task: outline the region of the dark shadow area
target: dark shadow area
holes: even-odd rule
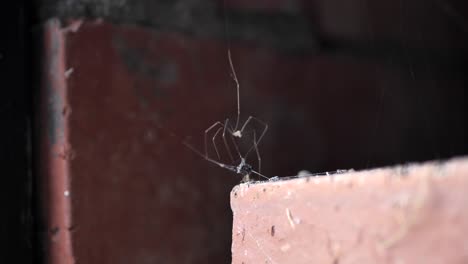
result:
[[[35,258],[36,243],[34,233],[35,208],[33,171],[32,166],[32,124],[31,53],[30,16],[31,7],[24,1],[9,1],[0,5],[0,30],[1,34],[0,41],[0,80],[1,84],[0,107],[0,118],[1,122],[0,135],[0,162],[2,170],[1,174],[2,180],[0,186],[0,263],[32,263]]]

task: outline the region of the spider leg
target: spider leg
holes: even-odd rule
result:
[[[261,173],[261,157],[259,153],[256,137],[256,133],[254,129],[253,135],[254,139],[254,146],[258,161],[258,172]]]
[[[239,156],[239,160],[243,159],[242,158],[242,155],[241,154],[235,138],[232,134],[229,134],[231,139],[232,143],[233,144],[237,154]]]
[[[217,126],[219,126],[224,127],[224,126],[221,122],[217,121],[208,128],[205,131],[204,138],[204,142],[205,154],[202,156],[207,157],[209,157],[208,148],[208,133]]]
[[[233,134],[235,130],[230,123],[229,126],[228,131],[231,133],[229,134]]]
[[[263,121],[260,120],[255,117],[251,116],[249,116],[249,117],[244,124],[241,129],[241,134],[242,134],[248,123],[253,120],[262,125],[263,127],[262,133],[258,139],[259,140],[254,140],[255,142],[255,144],[250,147],[246,154],[246,157],[255,147],[256,151],[258,151],[257,147],[260,142],[266,133],[268,129],[268,124],[267,124]],[[255,134],[255,130],[253,130],[254,132],[254,136]]]
[[[259,124],[263,126],[263,130],[260,136],[257,141],[257,145],[259,144],[263,137],[266,133],[268,129],[268,124],[261,120],[253,116],[249,116],[248,118],[243,125],[240,131],[242,135],[247,126],[252,120],[257,122]]]
[[[270,178],[256,171],[252,170],[252,174],[253,173],[264,178],[268,180],[270,180]]]
[[[216,140],[216,137],[223,128],[224,127],[219,127],[215,133],[212,139],[213,146],[216,152],[217,156],[219,160],[221,159],[218,149],[216,145],[215,138]]]
[[[240,159],[242,159],[242,156],[235,140],[233,134],[232,136],[232,131],[227,131],[229,132],[228,134],[230,137],[233,145],[236,151],[236,152]],[[226,134],[227,133],[225,133],[227,129],[228,120],[227,118],[225,123],[226,125],[223,134],[223,138],[225,138]],[[228,145],[228,144],[226,140],[225,143],[227,147]],[[231,155],[232,160],[234,161],[233,157]],[[230,150],[229,147],[228,150]]]
[[[230,47],[228,50],[228,57],[229,63],[231,70],[231,76],[233,80],[234,80],[236,84],[237,100],[237,115],[235,129],[234,127],[233,131],[236,131],[239,125],[240,117],[240,86],[236,73],[234,66],[232,61]]]
[[[186,141],[182,141],[183,146],[184,145],[198,155],[208,161],[219,166],[219,167],[227,169],[233,172],[235,172],[237,171],[235,166],[225,164],[215,160],[203,154],[198,150],[187,142]]]
[[[227,151],[230,158],[232,162],[234,162],[234,158],[233,158],[231,150],[228,143],[226,139],[226,131],[230,132],[228,133],[230,136],[231,132],[228,127],[229,123],[229,119],[226,119],[224,125],[223,133],[222,135],[226,150]]]
[[[254,140],[253,147],[251,148],[254,148],[257,156],[258,162],[258,171],[252,170],[251,172],[261,177],[269,180],[270,178],[262,174],[261,173],[261,158],[260,154],[258,150],[258,142],[256,139],[256,134],[255,130],[253,130],[253,134]],[[247,159],[247,155],[245,156]],[[248,154],[250,153],[246,153]]]

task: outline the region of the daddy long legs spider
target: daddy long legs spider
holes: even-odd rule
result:
[[[234,127],[231,124],[229,118],[225,119],[224,122],[218,121],[215,122],[204,131],[204,153],[199,151],[184,141],[183,143],[192,150],[206,160],[228,170],[244,176],[244,180],[248,180],[249,175],[253,173],[261,177],[268,179],[270,179],[261,173],[261,157],[259,153],[258,146],[268,129],[268,125],[263,121],[253,116],[248,117],[242,125],[240,122],[240,86],[232,61],[230,49],[228,49],[228,58],[231,71],[231,78],[236,82],[237,100],[237,115]],[[244,155],[242,154],[236,141],[244,138],[248,126],[254,122],[261,126],[261,131],[260,136],[257,138],[255,129],[253,129],[253,142]],[[215,139],[221,134],[225,150],[232,164],[229,164],[222,162],[220,153]],[[254,170],[253,166],[247,163],[247,157],[254,149],[257,157],[257,170]],[[216,154],[216,158],[211,157],[209,153],[208,137],[213,130],[214,132],[211,139],[213,148]],[[230,147],[233,146],[238,157],[234,158]],[[235,165],[237,160],[238,164]]]

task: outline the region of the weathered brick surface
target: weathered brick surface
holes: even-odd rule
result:
[[[234,215],[232,253],[234,263],[341,263],[428,263],[432,264],[457,263],[468,263],[468,249],[466,239],[468,231],[468,158],[462,158],[440,163],[428,163],[417,165],[402,166],[318,177],[305,177],[282,181],[238,185],[231,191],[231,205]]]

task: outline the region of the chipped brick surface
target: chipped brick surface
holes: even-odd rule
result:
[[[234,214],[232,251],[233,263],[365,263],[468,263],[468,250],[465,236],[468,232],[468,197],[465,193],[468,189],[468,158],[461,158],[442,163],[430,163],[339,174],[319,177],[304,177],[281,181],[238,185],[231,191],[231,206]]]

